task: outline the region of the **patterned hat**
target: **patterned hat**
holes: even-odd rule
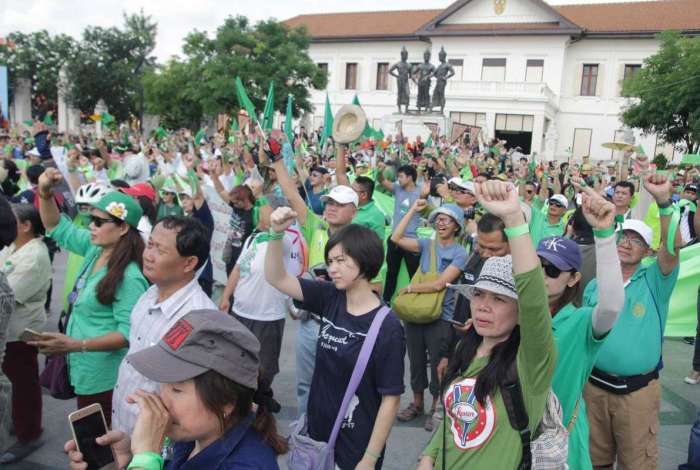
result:
[[[131,226],[137,228],[139,221],[144,214],[138,202],[133,197],[118,191],[110,191],[97,202],[90,205],[105,212],[116,218],[125,222]]]
[[[501,257],[491,257],[486,260],[475,284],[469,287],[466,293],[470,300],[473,296],[474,290],[477,289],[488,291],[498,295],[502,295],[517,300],[518,296],[515,285],[512,263],[512,255],[508,255]]]

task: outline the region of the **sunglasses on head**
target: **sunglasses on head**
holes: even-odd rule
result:
[[[99,228],[104,224],[109,223],[113,223],[115,224],[120,223],[116,220],[111,218],[103,218],[92,215],[90,217],[91,223],[92,223],[98,228]]]

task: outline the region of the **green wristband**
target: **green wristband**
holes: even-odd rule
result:
[[[658,211],[659,215],[661,216],[665,216],[672,215],[674,211],[674,208],[671,204],[670,206],[664,207],[660,207]]]
[[[529,233],[529,228],[528,224],[522,224],[515,227],[505,228],[505,233],[509,240],[519,236],[524,235]]]
[[[616,229],[615,225],[612,226],[606,229],[593,229],[593,231],[594,237],[599,238],[606,238],[611,236],[615,234]]]
[[[285,232],[276,232],[271,229],[270,228],[269,232],[269,236],[268,240],[270,241],[281,240],[285,237]]]
[[[164,461],[162,456],[155,452],[144,452],[133,455],[131,462],[126,469],[129,470],[135,468],[141,468],[145,470],[162,470],[164,465]]]

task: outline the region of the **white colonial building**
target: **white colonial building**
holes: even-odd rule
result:
[[[481,126],[488,137],[499,137],[530,152],[560,159],[570,155],[577,158],[587,155],[597,159],[610,159],[613,153],[600,146],[605,142],[622,139],[622,125],[618,115],[628,101],[621,94],[621,81],[639,71],[645,58],[657,52],[659,43],[655,36],[660,30],[675,29],[691,35],[700,33],[700,0],[661,0],[649,2],[551,6],[541,0],[459,0],[444,10],[422,10],[302,15],[284,21],[289,27],[305,26],[312,38],[310,57],[329,72],[328,90],[311,92],[315,111],[304,118],[308,126],[318,127],[322,124],[326,93],[334,111],[357,95],[373,126],[391,134],[390,121],[396,111],[396,80],[387,73],[392,64],[399,61],[401,47],[406,46],[411,64],[422,62],[425,49],[432,52],[431,62],[437,66],[439,51],[443,46],[456,73],[447,85],[445,115],[449,121]],[[680,153],[653,136],[643,136],[635,129],[636,142],[642,144],[647,154],[666,153],[670,159]],[[415,108],[417,89],[412,85],[410,107]]]

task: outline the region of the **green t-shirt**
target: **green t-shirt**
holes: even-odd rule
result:
[[[183,215],[183,209],[179,205],[175,204],[171,205],[167,205],[161,202],[158,207],[157,214],[157,219],[158,221],[162,219],[167,216],[176,215],[180,216]]]
[[[475,358],[464,373],[449,385],[443,398],[447,417],[435,433],[423,454],[434,458],[434,469],[442,469],[443,435],[449,425],[445,441],[447,469],[469,468],[482,469],[516,469],[520,461],[522,450],[519,434],[511,425],[499,390],[492,392],[483,405],[476,400],[474,391],[477,375],[488,362],[488,358]],[[515,276],[516,286],[520,299],[518,303],[521,340],[517,354],[517,370],[530,423],[530,430],[534,432],[543,416],[556,360],[556,355],[547,298],[542,269],[537,268],[532,271]]]
[[[544,206],[538,198],[535,198],[532,205],[531,218],[529,225],[531,238],[535,247],[539,244],[540,240],[553,236],[562,236],[565,231],[565,224],[563,216],[557,224],[550,224],[546,212],[542,212]]]
[[[308,248],[308,268],[311,273],[315,266],[325,265],[325,246],[329,238],[328,228],[328,224],[312,211],[308,209],[306,219],[301,231],[306,241]]]
[[[645,374],[655,369],[661,357],[661,344],[669,309],[669,303],[679,272],[679,267],[667,275],[663,275],[657,261],[647,266],[640,266],[630,279],[625,288],[625,303],[614,327],[601,348],[595,367],[610,374],[625,376]],[[583,299],[583,305],[594,306],[598,302],[597,280],[593,279],[586,288]]]
[[[89,230],[79,228],[63,215],[58,225],[48,234],[60,246],[85,258],[80,269],[85,285],[79,290],[78,297],[73,307],[66,334],[71,337],[78,340],[93,338],[117,331],[128,341],[130,326],[130,314],[135,304],[149,286],[137,264],[132,261],[126,268],[121,282],[116,291],[114,303],[107,305],[101,304],[96,298],[97,285],[107,272],[107,265],[92,274],[92,267],[103,249],[91,243]],[[83,395],[96,394],[113,389],[117,379],[118,369],[127,351],[126,347],[119,350],[68,354],[70,382],[74,387],[76,394]]]
[[[370,201],[366,204],[359,207],[355,216],[352,222],[369,228],[375,232],[383,242],[385,238],[385,218],[384,214],[376,205],[374,201]]]
[[[563,423],[565,427],[569,424],[578,404],[577,418],[569,435],[569,446],[568,463],[571,470],[592,468],[588,445],[589,431],[584,402],[582,395],[584,387],[593,368],[597,356],[603,343],[603,339],[596,339],[593,334],[592,323],[593,307],[576,308],[573,304],[568,304],[553,317],[552,326],[558,354],[558,358],[552,381],[552,388],[560,402],[563,414]]]

